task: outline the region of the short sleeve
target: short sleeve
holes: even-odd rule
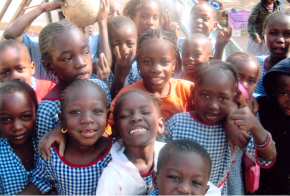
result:
[[[47,133],[53,129],[56,128],[59,122],[59,115],[61,111],[60,106],[60,101],[45,101],[40,104],[39,105],[37,112],[36,128],[37,132],[37,143],[39,143],[40,139]]]
[[[52,189],[52,185],[50,179],[48,175],[48,169],[47,165],[48,163],[39,156],[38,161],[37,159],[36,167],[33,171],[32,174],[32,184],[42,193],[47,193]]]

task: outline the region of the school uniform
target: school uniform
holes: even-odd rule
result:
[[[159,152],[165,144],[160,142],[155,142],[154,151],[154,166],[151,171],[147,174],[141,175],[138,169],[127,157],[124,153],[125,149],[121,141],[116,141],[113,145],[111,152],[112,156],[112,160],[104,171],[99,181],[99,184],[97,188],[97,195],[143,195],[147,194],[154,189],[155,175],[158,157]]]
[[[15,152],[13,148],[11,146],[6,138],[0,138],[0,194],[3,195],[14,195],[18,194],[22,191],[28,186],[31,181],[32,171],[28,171],[24,166],[21,160]],[[34,159],[36,163],[36,159],[37,161],[38,156],[36,152],[36,143],[34,139],[33,138],[34,150]]]
[[[36,167],[33,173],[32,183],[43,193],[47,193],[55,187],[58,195],[94,195],[98,184],[98,181],[104,169],[108,165],[112,158],[110,153],[111,145],[98,159],[98,160],[87,165],[79,165],[71,163],[59,154],[59,149],[55,147],[51,147],[51,156],[49,161],[46,161],[39,157]]]
[[[211,173],[210,180],[213,184],[222,189],[222,194],[228,194],[228,185],[227,180],[232,168],[233,164],[236,160],[237,153],[231,148],[226,136],[226,134],[222,123],[212,125],[208,125],[200,122],[192,115],[188,112],[185,113],[180,113],[175,115],[166,122],[166,127],[169,132],[168,139],[172,140],[185,139],[189,139],[195,141],[204,147],[208,152],[212,161],[212,169]],[[256,157],[256,152],[253,138],[251,138],[247,148],[248,153],[261,165],[267,168],[272,162],[263,160],[259,157]],[[241,182],[238,186],[242,186]]]
[[[37,112],[36,126],[37,134],[37,142],[47,133],[55,128],[56,128],[59,123],[61,110],[61,105],[60,98],[58,97],[54,97],[56,98],[50,100],[46,100],[39,104]],[[107,97],[107,103],[110,104],[111,100],[111,98],[109,90],[106,84],[102,81],[98,79],[97,80],[95,76],[92,76],[90,80],[94,82],[106,93]]]

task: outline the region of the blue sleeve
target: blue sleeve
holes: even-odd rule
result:
[[[37,132],[37,143],[39,143],[40,139],[47,133],[53,129],[58,125],[59,121],[59,115],[61,111],[60,106],[60,102],[58,101],[45,101],[40,104],[39,105],[37,112],[36,128]]]
[[[52,188],[51,180],[50,180],[48,172],[48,165],[47,161],[43,160],[40,155],[37,161],[36,166],[36,167],[32,172],[32,182],[41,193],[48,193]]]
[[[110,105],[112,101],[110,91],[106,83],[103,81],[99,79],[96,79],[98,78],[94,75],[90,80],[94,82],[105,92],[108,104],[109,105]]]
[[[27,34],[24,34],[23,37],[23,42],[24,44],[28,49],[33,62],[35,63],[36,67],[34,76],[39,79],[49,80],[53,80],[54,78],[49,74],[48,73],[44,66],[43,66],[41,58],[41,53],[39,47],[38,37],[32,37]]]

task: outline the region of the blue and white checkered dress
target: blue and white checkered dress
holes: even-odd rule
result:
[[[27,171],[22,163],[21,159],[18,157],[13,149],[10,145],[7,139],[3,138],[0,138],[0,194],[3,195],[14,195],[19,193],[24,190],[31,180],[31,175],[32,171]],[[34,156],[35,158],[35,163],[37,158],[37,154],[35,152]]]
[[[61,112],[61,105],[60,101],[57,100],[53,101],[46,101],[48,100],[41,102],[38,107],[37,114],[36,124],[37,136],[37,144],[41,138],[47,133],[57,127],[57,126],[59,122],[59,116]],[[102,81],[98,79],[90,79],[91,81],[96,82],[97,85],[106,93],[107,97],[108,104],[112,103],[111,102],[111,98],[109,90],[106,84]]]
[[[167,121],[166,127],[170,134],[169,139],[175,140],[182,139],[189,139],[197,142],[203,146],[207,150],[210,155],[212,162],[212,170],[210,180],[214,185],[220,186],[223,181],[224,185],[222,190],[222,194],[228,194],[228,183],[227,179],[230,172],[236,171],[237,176],[231,179],[235,186],[241,186],[243,185],[241,173],[241,159],[236,160],[238,155],[239,158],[240,152],[233,152],[227,140],[225,132],[223,128],[222,124],[213,125],[209,125],[203,124],[192,117],[192,115],[188,112],[186,113],[179,113],[175,115]],[[254,140],[252,136],[247,146],[246,151],[252,158],[252,159],[257,161],[261,167],[269,167],[272,163],[271,161],[267,161],[257,156]],[[240,167],[237,169],[233,168],[235,167]]]
[[[176,114],[171,118],[167,122],[166,127],[170,134],[170,139],[172,140],[187,139],[195,141],[203,146],[207,150],[210,155],[212,162],[212,170],[210,178],[210,181],[217,186],[220,186],[225,180],[230,170],[232,164],[231,149],[229,144],[227,141],[226,135],[224,130],[222,124],[213,125],[209,125],[203,124],[194,119],[190,113],[186,112],[187,113],[180,113]],[[226,190],[226,182],[224,185],[225,192]]]
[[[149,172],[151,173],[145,176],[142,176],[143,180],[145,181],[146,187],[146,194],[148,194],[154,190],[155,184],[156,175],[155,171],[151,170],[153,171]]]
[[[70,163],[58,154],[58,150],[55,148],[51,148],[51,157],[49,161],[45,161],[39,157],[36,168],[33,173],[32,182],[42,193],[46,193],[50,191],[53,186],[55,186],[58,194],[63,195],[95,195],[99,179],[104,169],[109,163],[112,159],[110,152],[111,146],[96,162],[86,166],[77,165]]]

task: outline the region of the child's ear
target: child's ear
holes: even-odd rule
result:
[[[157,134],[160,135],[164,135],[165,131],[165,123],[163,117],[160,117],[158,120],[158,127]]]
[[[31,67],[32,72],[31,70],[33,76],[35,74],[36,66],[34,62],[32,60],[30,65]]]

